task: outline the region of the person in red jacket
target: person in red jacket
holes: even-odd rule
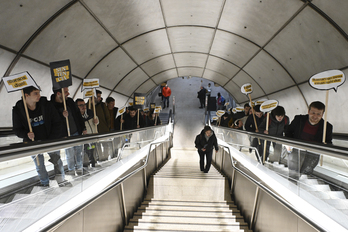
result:
[[[166,104],[168,108],[169,106],[169,98],[171,94],[171,90],[166,84],[164,88],[163,86],[162,93],[162,95],[164,99],[163,104],[163,109],[167,108],[166,107]],[[166,103],[167,101],[167,105]]]

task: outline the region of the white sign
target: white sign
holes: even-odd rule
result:
[[[241,91],[242,93],[248,95],[246,94],[251,94],[253,91],[252,85],[249,83],[244,84],[241,88]]]
[[[223,105],[226,106],[227,106],[231,103],[227,102]]]
[[[243,112],[244,110],[245,109],[241,107],[237,107],[235,108],[236,112]]]
[[[119,109],[118,110],[116,118],[121,115],[125,113],[126,111],[126,106],[124,106]]]
[[[16,74],[7,77],[3,77],[2,79],[4,83],[8,93],[20,90],[30,86],[32,86],[36,88],[41,91],[40,87],[39,87],[33,79],[28,72],[24,72]]]
[[[156,108],[154,111],[154,113],[160,113],[161,109],[160,108]]]
[[[85,90],[83,89],[87,89],[98,88],[99,86],[99,79],[84,79],[83,82],[81,91]]]
[[[162,106],[156,106],[155,109],[157,109],[162,110]]]
[[[128,102],[128,106],[131,107],[133,106],[133,102]]]
[[[232,113],[235,113],[233,114],[237,113],[236,108],[233,108],[232,111]]]
[[[146,109],[145,107],[143,111],[145,112],[149,112],[149,108],[147,107]]]
[[[309,82],[310,86],[316,89],[321,90],[325,90],[334,89],[335,92],[337,92],[338,87],[342,85],[345,81],[345,76],[343,72],[339,70],[329,70],[317,74],[313,76],[309,79]]]
[[[220,117],[225,114],[225,111],[221,110],[218,110],[216,113],[217,116]]]
[[[86,99],[84,98],[89,98],[95,96],[96,96],[96,90],[94,89],[85,89],[83,92],[83,98]]]
[[[266,101],[268,100],[266,99],[259,99],[261,100],[257,100],[255,103],[256,105],[260,105]]]
[[[215,116],[211,118],[215,121],[219,120],[218,119],[218,118],[219,117]]]
[[[269,100],[265,101],[265,102],[261,104],[260,109],[261,111],[265,113],[268,112],[272,111],[274,109],[278,106],[278,101],[276,100]]]

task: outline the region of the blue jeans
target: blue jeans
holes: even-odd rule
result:
[[[80,169],[82,169],[83,165],[82,152],[83,145],[80,145],[72,147],[66,149],[66,158],[68,167],[68,171],[72,171]],[[76,136],[78,135],[77,131],[76,133],[71,136]]]
[[[164,107],[162,108],[169,107],[169,97],[162,97],[164,98],[163,105]],[[167,101],[167,105],[166,103]]]
[[[45,166],[44,162],[44,158],[43,154],[39,154],[36,156],[32,156],[32,158],[36,167],[37,172],[41,183],[43,185],[48,185],[49,183],[49,178],[48,173]],[[60,158],[60,151],[54,151],[56,152],[52,152],[48,153],[51,159],[56,161],[51,163],[55,164],[54,165],[54,167],[56,174],[58,171],[62,175],[62,179],[64,179],[65,175],[64,174],[64,167],[62,162]]]

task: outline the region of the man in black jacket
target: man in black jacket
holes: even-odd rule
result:
[[[199,135],[196,136],[195,142],[195,146],[198,150],[198,151],[200,158],[200,170],[205,172],[203,173],[208,173],[211,165],[213,148],[215,147],[216,153],[217,153],[219,149],[218,146],[217,139],[214,133],[210,127],[206,125]],[[207,160],[205,168],[204,167],[204,159],[205,155]]]
[[[145,123],[143,117],[139,115],[139,126],[138,123],[138,113],[136,109],[132,107],[130,107],[129,110],[129,114],[124,115],[123,123],[124,129],[125,130],[129,130],[141,128],[145,127]]]
[[[200,87],[200,91],[196,93],[198,94],[197,98],[199,98],[200,102],[200,107],[198,108],[203,108],[205,107],[205,103],[206,91],[207,91],[203,86]]]
[[[67,110],[64,110],[63,97],[61,89],[57,90],[53,90],[54,94],[51,97],[51,101],[57,110],[60,116],[61,122],[64,126],[62,126],[62,132],[61,137],[65,137],[68,136],[68,131],[66,123],[66,118],[68,118],[69,129],[70,131],[70,136],[75,136],[85,134],[87,133],[84,121],[73,99],[69,98],[69,91],[68,87],[63,88],[66,102],[66,106]],[[77,146],[71,147],[66,149],[66,158],[69,172],[76,172],[73,174],[77,175],[82,174],[83,163],[82,152],[82,144]]]
[[[23,105],[23,99],[18,101],[13,108],[12,114],[13,130],[18,137],[23,138],[23,142],[38,141],[53,139],[57,139],[61,133],[61,122],[58,113],[52,104],[48,102],[46,97],[41,97],[39,90],[32,86],[30,86],[23,89],[25,97]],[[43,154],[39,154],[36,156],[32,156],[42,186],[49,186],[49,177],[44,162],[44,158]],[[64,167],[60,157],[60,151],[55,152],[49,152],[50,162],[53,163],[56,174],[61,174],[62,182],[64,179]],[[25,111],[24,104],[26,104],[28,108],[28,112],[32,128],[32,132],[30,132]]]
[[[325,111],[325,106],[321,101],[316,101],[311,103],[309,107],[307,115],[296,115],[294,119],[289,126],[288,130],[285,132],[285,136],[310,142],[322,143],[323,135],[324,121],[322,118]],[[288,165],[290,170],[297,172],[297,175],[293,175],[293,177],[297,178],[299,173],[311,174],[319,161],[319,155],[303,150],[293,149],[288,158]],[[325,143],[332,144],[332,133],[333,127],[328,121],[327,123],[326,136]]]

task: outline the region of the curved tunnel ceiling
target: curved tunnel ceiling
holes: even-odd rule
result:
[[[201,77],[214,82],[225,88],[239,104],[249,100],[240,91],[240,86],[248,82],[252,83],[254,90],[252,94],[253,99],[261,98],[278,99],[289,108],[293,107],[304,113],[310,101],[324,98],[307,85],[309,77],[319,72],[331,69],[339,69],[348,74],[348,1],[340,0],[200,0],[115,0],[47,1],[33,0],[21,1],[5,0],[0,3],[1,32],[0,37],[0,72],[5,76],[27,70],[43,89],[42,95],[49,95],[51,91],[51,83],[48,63],[53,61],[70,59],[74,79],[70,92],[75,98],[82,96],[79,88],[84,78],[99,78],[103,94],[115,97],[123,105],[134,92],[147,93],[161,83],[170,79],[183,76],[192,76]],[[9,111],[18,99],[13,95],[6,106]],[[347,97],[346,91],[339,91],[339,98],[345,102]],[[7,96],[1,82],[0,98]],[[2,113],[7,119],[11,113]],[[331,120],[336,121],[335,115]]]

